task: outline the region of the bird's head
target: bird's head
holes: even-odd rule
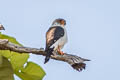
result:
[[[59,19],[55,19],[52,24],[52,26],[60,26],[64,27],[66,25],[66,21],[63,19],[61,18],[57,18]]]
[[[1,23],[0,26],[0,30],[5,30],[5,29]]]

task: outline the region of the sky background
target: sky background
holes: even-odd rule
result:
[[[77,55],[86,58],[93,60],[85,63],[87,64],[86,69],[81,72],[78,72],[66,63],[54,60],[51,59],[47,64],[43,64],[44,60],[44,56],[32,55],[31,56],[29,60],[29,61],[33,61],[42,66],[46,73],[46,75],[43,80],[120,80],[120,0],[0,0],[0,21],[4,26],[6,30],[1,32],[5,34],[15,37],[19,42],[25,46],[37,48],[45,47],[45,34],[54,19],[58,18],[62,18],[66,20],[67,21],[66,30],[67,28],[68,38],[68,42],[64,47],[63,51],[69,53]],[[20,80],[17,76],[15,80]]]

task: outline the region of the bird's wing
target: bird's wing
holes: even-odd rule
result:
[[[53,27],[49,28],[49,29],[46,34],[46,48],[48,48],[54,44],[57,40],[64,36],[64,29],[63,28],[59,26],[57,26]]]

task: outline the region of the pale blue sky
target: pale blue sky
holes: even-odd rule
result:
[[[86,62],[87,64],[86,70],[82,71],[83,72],[78,72],[74,70],[67,64],[59,61],[51,60],[47,64],[43,64],[44,60],[44,56],[32,55],[31,56],[29,60],[37,63],[40,64],[47,74],[44,78],[43,80],[120,80],[120,61],[120,8],[120,1],[118,0],[0,0],[0,23],[2,23],[5,27],[6,31],[3,31],[4,34],[7,34],[14,37],[21,43],[25,46],[40,48],[45,46],[45,33],[50,26],[53,20],[57,18],[64,18],[67,22],[67,26],[66,26],[68,34],[69,41],[68,42],[65,46],[63,50],[65,52],[71,53],[82,57],[87,58],[93,60],[90,62]],[[16,76],[16,80],[20,80],[17,78]]]

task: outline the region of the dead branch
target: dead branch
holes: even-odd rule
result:
[[[42,55],[45,56],[46,54],[43,48],[39,48],[41,49],[26,47],[17,45],[10,42],[6,39],[0,39],[0,50],[8,50],[21,53],[30,53],[38,55]],[[85,69],[86,65],[84,62],[85,61],[91,61],[89,59],[85,59],[75,55],[65,53],[64,55],[58,55],[57,53],[53,53],[55,54],[51,56],[51,58],[57,60],[66,62],[72,66],[72,67],[78,71],[83,71],[81,70]]]

